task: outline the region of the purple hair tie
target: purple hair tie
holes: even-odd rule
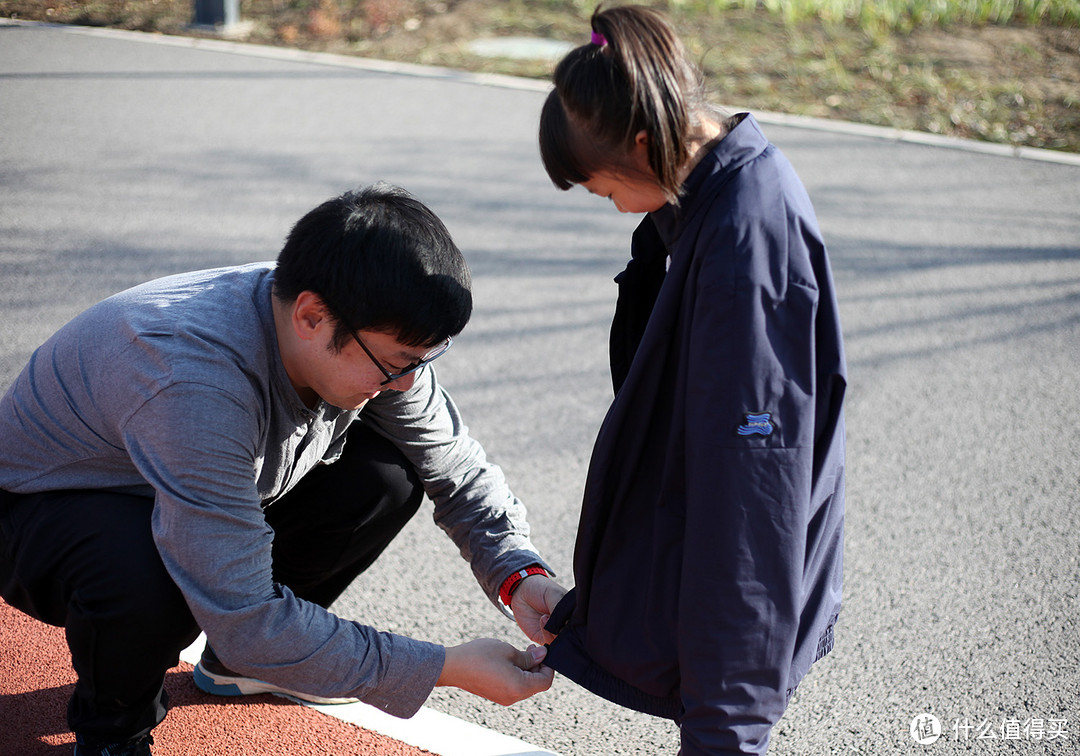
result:
[[[594,30],[591,33],[591,43],[598,46],[602,47],[608,44],[608,43],[604,35]]]

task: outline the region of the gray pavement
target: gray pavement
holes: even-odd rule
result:
[[[1080,167],[768,123],[765,131],[794,161],[816,205],[834,262],[850,365],[848,514],[845,603],[834,652],[812,670],[774,734],[773,754],[1073,754],[1080,739],[1080,428]],[[273,258],[291,223],[317,203],[349,187],[382,179],[406,186],[441,214],[470,261],[476,281],[476,316],[439,370],[476,434],[529,506],[536,541],[568,580],[579,498],[594,434],[610,399],[604,346],[615,294],[611,279],[626,257],[633,219],[580,190],[562,194],[549,186],[533,138],[543,90],[530,82],[505,87],[446,72],[399,73],[321,58],[45,27],[0,26],[0,388],[6,388],[36,346],[71,316],[104,296],[151,277],[184,270]],[[422,515],[336,606],[341,615],[447,645],[485,634],[523,644],[524,639],[487,604],[449,541]],[[676,753],[678,732],[670,724],[617,709],[559,678],[551,691],[506,710],[457,691],[437,690],[429,706],[570,756]],[[913,716],[935,714],[945,731],[935,744],[919,746],[908,733]]]

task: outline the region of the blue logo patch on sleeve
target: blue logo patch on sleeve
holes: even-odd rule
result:
[[[737,435],[742,436],[760,435],[766,437],[772,434],[774,426],[771,420],[771,413],[747,413],[745,416],[745,422],[737,428]]]

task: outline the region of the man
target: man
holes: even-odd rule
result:
[[[328,201],[303,217],[292,230],[275,265],[258,264],[166,277],[110,297],[73,320],[39,348],[0,403],[0,591],[9,605],[65,629],[78,681],[67,712],[80,755],[150,754],[150,730],[165,717],[164,674],[202,629],[209,641],[195,679],[204,690],[229,695],[278,690],[316,701],[360,699],[401,717],[412,716],[436,685],[453,685],[507,705],[550,687],[553,672],[542,666],[543,648],[518,649],[488,638],[447,649],[340,619],[326,609],[400,531],[427,493],[435,503],[435,519],[456,543],[491,600],[508,605],[529,637],[543,642],[542,623],[562,593],[529,540],[524,508],[473,439],[428,364],[446,351],[471,315],[471,280],[465,263],[443,224],[430,210],[399,188],[378,185]]]

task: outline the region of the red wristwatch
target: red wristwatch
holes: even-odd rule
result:
[[[503,582],[499,592],[499,597],[503,604],[510,608],[512,596],[521,581],[530,576],[535,575],[540,575],[549,576],[548,572],[542,567],[538,565],[534,565],[513,573]]]

